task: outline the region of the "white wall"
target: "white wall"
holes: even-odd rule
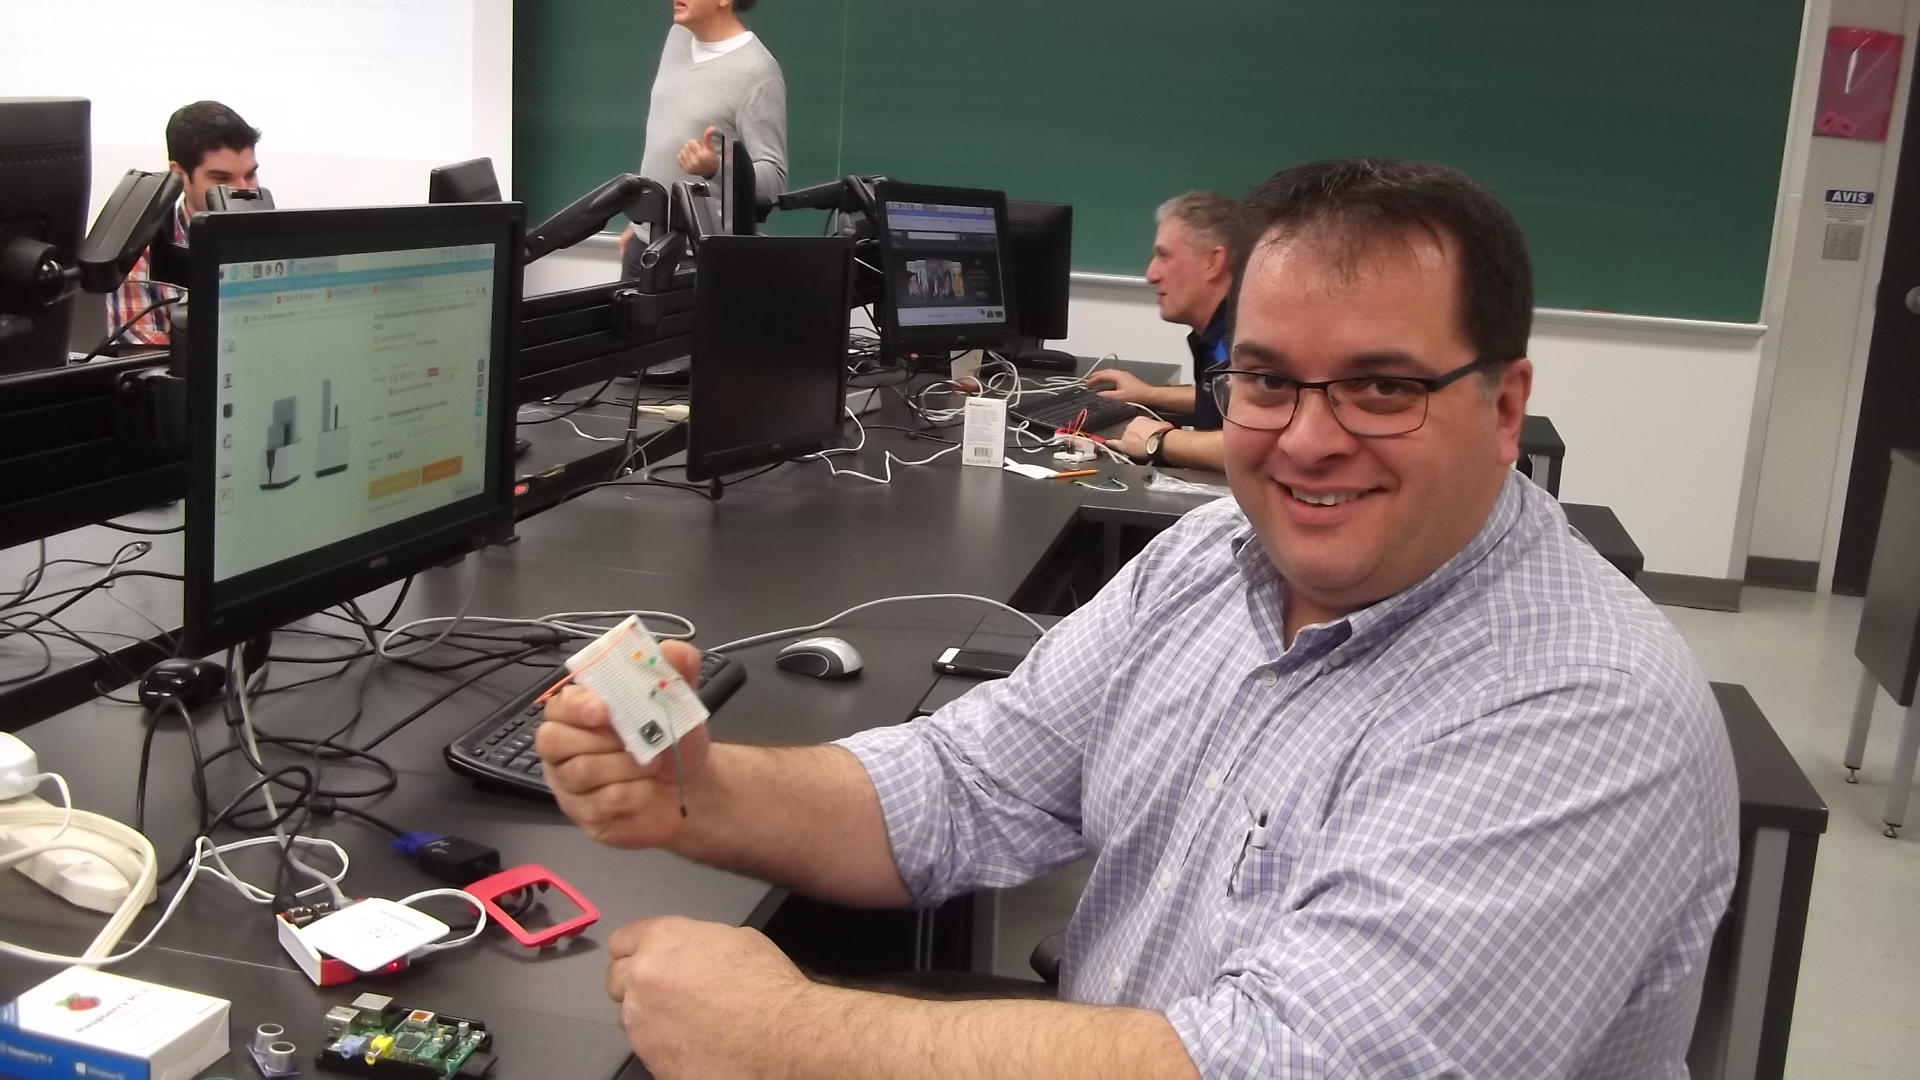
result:
[[[1830,579],[1832,546],[1837,543],[1838,513],[1828,508],[1842,505],[1852,450],[1852,426],[1848,419],[1850,378],[1857,364],[1863,366],[1872,323],[1872,299],[1883,251],[1912,59],[1908,54],[1888,143],[1811,137],[1803,172],[1788,171],[1793,184],[1784,201],[1786,219],[1797,232],[1778,320],[1780,330],[1750,547],[1751,555],[1823,563]],[[1824,191],[1831,188],[1876,190],[1880,198],[1860,261],[1823,259]],[[1911,50],[1920,9],[1904,0],[1819,0],[1815,38],[1823,42],[1828,25],[1906,32]]]
[[[503,181],[511,176],[512,0],[174,0],[159,6],[140,0],[72,0],[4,3],[0,31],[0,96],[81,96],[94,100],[92,207],[96,212],[128,169],[165,170],[164,125],[177,107],[205,97],[224,101],[264,133],[258,148],[262,180],[282,207],[315,207],[389,204],[424,201],[429,168],[472,157],[491,156]],[[110,63],[81,62],[75,43],[122,50]]]

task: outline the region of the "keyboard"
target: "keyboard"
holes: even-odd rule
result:
[[[555,667],[517,696],[445,747],[445,761],[454,771],[473,778],[482,785],[549,799],[553,796],[544,779],[542,765],[531,744],[545,708],[536,700],[567,675],[565,667]],[[717,653],[703,654],[697,695],[709,711],[716,711],[745,681],[745,669],[741,662]]]
[[[1010,415],[1029,424],[1036,434],[1049,435],[1057,429],[1072,426],[1083,409],[1087,415],[1078,425],[1081,430],[1098,431],[1120,424],[1137,416],[1146,415],[1132,405],[1104,397],[1094,390],[1078,386],[1058,393],[1041,394],[1030,392],[1023,395],[1017,404],[1008,406]]]

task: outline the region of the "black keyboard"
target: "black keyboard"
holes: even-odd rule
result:
[[[1029,423],[1035,434],[1050,435],[1057,429],[1074,425],[1083,409],[1087,415],[1077,423],[1080,430],[1099,431],[1145,414],[1132,405],[1104,397],[1094,390],[1080,386],[1057,393],[1042,394],[1031,392],[1022,395],[1018,403],[1009,407],[1009,415]]]
[[[567,674],[564,667],[556,667],[499,709],[448,745],[443,753],[449,766],[455,771],[472,777],[484,785],[505,788],[517,793],[551,798],[540,761],[533,749],[534,732],[541,721],[543,706],[535,702]],[[697,695],[710,712],[718,709],[745,681],[745,667],[737,660],[709,652],[703,656]]]

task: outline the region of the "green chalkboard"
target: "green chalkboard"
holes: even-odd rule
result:
[[[1542,306],[1748,322],[1758,319],[1775,214],[1803,0],[1222,0],[1191,6],[1159,0],[763,0],[750,21],[782,62],[789,83],[792,172],[796,187],[857,171],[919,181],[1002,188],[1015,197],[1073,202],[1077,269],[1138,275],[1148,255],[1154,206],[1176,192],[1203,186],[1237,195],[1281,167],[1315,158],[1368,153],[1447,162],[1481,179],[1513,205],[1534,247]],[[544,0],[516,5],[515,188],[538,215],[638,161],[650,82],[669,8],[625,0]],[[818,229],[818,215],[775,215],[782,232]]]

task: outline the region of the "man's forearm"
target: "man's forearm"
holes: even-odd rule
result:
[[[1194,431],[1176,429],[1165,434],[1162,451],[1163,456],[1168,463],[1176,466],[1224,471],[1224,441],[1221,431]]]
[[[808,896],[850,906],[899,907],[912,900],[894,862],[877,794],[863,766],[850,752],[837,747],[775,748],[715,744],[699,780],[689,788],[687,823],[669,848],[690,859],[772,882]]]
[[[790,1062],[788,1074],[795,1080],[911,1080],[939,1077],[943,1080],[999,1080],[1017,1075],[1072,1080],[1126,1076],[1135,1080],[1198,1080],[1199,1074],[1167,1017],[1145,1010],[1097,1007],[1041,1001],[932,1002],[819,986],[780,1017],[789,1037],[780,1039],[778,1052]]]
[[[1146,390],[1140,403],[1158,412],[1168,412],[1186,415],[1196,412],[1197,398],[1197,388],[1192,385],[1173,385],[1169,386],[1150,387]]]

